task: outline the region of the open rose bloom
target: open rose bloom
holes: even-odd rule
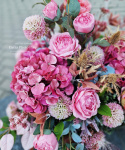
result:
[[[124,31],[115,30],[108,35],[102,34],[107,28],[107,24],[111,23],[111,16],[113,19],[113,15],[110,15],[109,22],[105,22],[103,16],[111,12],[106,8],[101,8],[100,12],[103,13],[97,21],[91,10],[92,6],[89,0],[61,0],[63,5],[59,6],[54,0],[46,0],[41,3],[45,6],[41,12],[43,17],[36,15],[31,16],[26,18],[23,25],[23,31],[26,38],[33,42],[25,49],[18,51],[15,56],[17,60],[11,75],[12,79],[10,87],[17,97],[17,102],[13,101],[8,104],[6,111],[7,117],[1,118],[0,121],[0,131],[2,131],[0,142],[0,146],[1,150],[11,150],[13,146],[15,134],[22,136],[21,141],[22,147],[26,150],[30,149],[35,150],[69,150],[73,149],[80,150],[97,150],[110,148],[110,150],[116,150],[115,146],[107,141],[105,135],[105,130],[110,128],[111,130],[125,124],[125,119],[124,115],[125,109],[125,48]],[[55,33],[55,25],[59,25],[60,30]],[[115,21],[117,21],[117,16],[115,16]],[[111,24],[115,26],[117,24],[113,23]]]

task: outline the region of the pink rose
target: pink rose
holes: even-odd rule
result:
[[[91,88],[86,88],[80,87],[74,94],[72,98],[72,103],[71,108],[73,112],[73,114],[76,118],[80,118],[82,120],[86,120],[87,118],[91,118],[93,116],[97,114],[97,110],[100,106],[100,102],[99,97],[95,91],[96,90],[89,89]]]
[[[87,0],[78,0],[78,1],[80,4],[80,10],[79,15],[83,13],[90,12],[91,8],[91,3]],[[64,7],[66,10],[67,1],[68,0],[64,0]]]
[[[93,15],[93,14],[88,13],[84,13],[76,17],[74,21],[73,22],[74,27],[76,31],[83,33],[88,33],[92,31],[94,27],[95,23],[95,19]]]
[[[52,150],[58,150],[58,143],[56,138],[54,134],[52,133],[49,135],[42,135],[44,136],[38,135],[36,136],[33,143],[35,149],[40,150],[45,150],[43,149]]]
[[[50,44],[49,48],[51,51],[51,53],[56,55],[57,57],[64,58],[72,56],[76,51],[79,51],[77,50],[82,48],[81,47],[79,44],[78,38],[77,40],[76,37],[72,38],[71,37],[69,33],[67,32],[63,32],[65,33],[58,33],[52,36],[52,38],[50,40]]]
[[[46,5],[43,11],[44,15],[49,18],[53,20],[57,15],[58,6],[57,5],[54,0],[50,0],[52,1]]]

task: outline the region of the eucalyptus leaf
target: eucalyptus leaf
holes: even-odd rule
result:
[[[111,109],[106,105],[101,105],[99,109],[98,110],[98,114],[106,116],[110,116],[111,117],[112,116],[111,111]]]
[[[110,46],[110,43],[104,39],[100,38],[96,39],[93,43],[93,45],[98,45],[104,47]]]
[[[82,141],[81,137],[75,133],[72,133],[72,138],[74,142],[79,143]]]
[[[38,125],[33,134],[33,135],[37,135],[40,134],[40,125]]]
[[[84,144],[79,144],[76,146],[76,150],[84,150]]]
[[[66,9],[67,14],[69,14],[74,17],[78,16],[78,15],[80,11],[80,2],[79,4],[78,0],[70,0],[69,4],[67,4]],[[69,6],[68,7],[68,5],[69,5]]]
[[[50,129],[44,129],[43,133],[46,135],[50,135],[52,133]]]
[[[76,129],[78,129],[82,126],[79,124],[74,124],[72,126]]]
[[[69,132],[69,127],[65,129],[64,129],[62,133],[62,135],[67,135]]]
[[[57,14],[57,15],[54,19],[55,23],[56,22],[60,19],[61,15],[61,12],[59,8],[58,7]]]

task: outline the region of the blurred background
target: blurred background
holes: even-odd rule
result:
[[[16,97],[10,89],[11,75],[14,66],[16,62],[15,55],[18,50],[22,50],[26,48],[31,42],[26,39],[23,33],[22,26],[24,21],[26,17],[33,15],[38,15],[36,14],[42,15],[43,6],[41,5],[37,5],[33,8],[32,9],[32,5],[38,2],[42,2],[39,0],[1,0],[0,5],[0,117],[6,115],[5,112],[6,107],[9,102],[15,99],[16,99]],[[98,19],[100,12],[100,8],[102,7],[109,8],[112,13],[115,14],[119,14],[121,18],[122,21],[125,16],[125,0],[88,0],[91,2],[92,6],[92,12],[95,16]],[[124,143],[125,135],[125,131],[124,126],[120,128],[116,129],[114,133],[110,136],[107,136],[108,139],[117,145],[120,149],[121,150],[125,150],[125,141]],[[55,0],[60,6],[64,0]],[[20,148],[15,146],[13,150],[22,150],[21,146]],[[107,16],[103,19],[106,20]],[[18,141],[17,144],[18,146]]]

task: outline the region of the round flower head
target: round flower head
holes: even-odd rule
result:
[[[70,108],[69,109],[69,105],[71,105],[71,101],[70,98],[66,97],[62,98],[61,97],[55,105],[50,105],[48,109],[49,109],[49,114],[50,112],[51,116],[55,117],[56,119],[60,119],[58,120],[69,118],[67,117],[71,116],[72,112]]]
[[[124,119],[124,113],[122,107],[118,104],[114,103],[111,103],[107,104],[111,110],[112,116],[111,117],[109,116],[103,116],[103,124],[108,127],[113,128],[114,128],[121,125],[123,123]]]
[[[76,17],[73,23],[74,27],[77,32],[86,33],[88,33],[92,31],[94,27],[95,21],[93,14],[91,14],[87,12],[88,13],[83,13]]]
[[[88,141],[85,143],[87,150],[98,150],[103,147],[105,147],[106,142],[104,133],[101,131],[97,133],[96,133],[92,136],[90,136]]]
[[[24,22],[23,26],[23,30],[26,37],[28,39],[32,41],[32,40],[36,40],[41,38],[41,36],[43,36],[47,34],[48,32],[48,27],[47,27],[45,22],[43,18],[42,17],[38,15],[34,15],[34,16],[27,17]]]
[[[92,58],[93,62],[94,65],[98,65],[103,63],[104,61],[104,53],[102,49],[100,47],[96,46],[94,46],[90,47],[90,49],[88,51],[88,56],[89,54]]]

